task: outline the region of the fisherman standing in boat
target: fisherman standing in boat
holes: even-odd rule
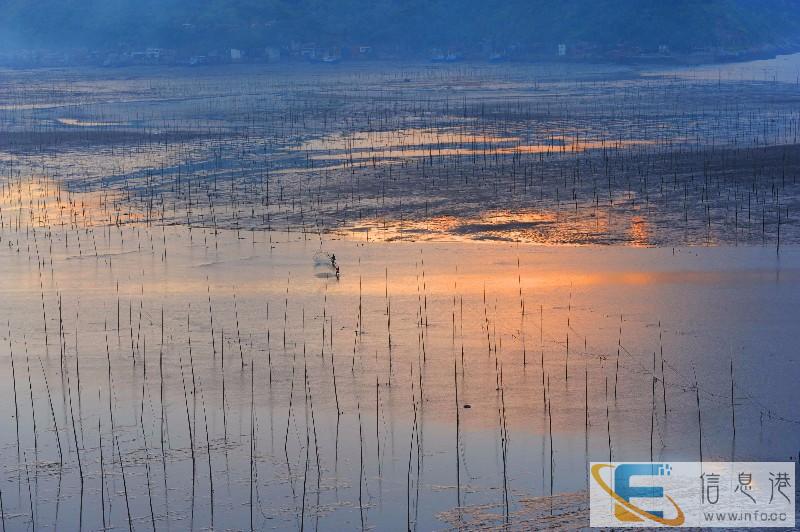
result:
[[[317,277],[330,277],[331,274],[335,275],[337,280],[340,278],[340,268],[337,262],[336,256],[335,254],[320,250],[314,254],[314,262],[315,268],[323,268],[327,271],[317,273]]]

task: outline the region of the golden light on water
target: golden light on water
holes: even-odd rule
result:
[[[61,183],[51,178],[36,177],[6,184],[4,193],[0,197],[0,207],[7,218],[6,223],[12,223],[22,227],[50,228],[54,227],[83,228],[132,223],[144,219],[143,215],[124,202],[119,192],[112,190],[100,190],[72,192]]]
[[[595,139],[559,134],[546,135],[546,142],[531,144],[518,135],[477,134],[445,129],[407,129],[401,130],[352,133],[345,135],[331,136],[304,142],[292,150],[309,152],[311,160],[384,161],[414,158],[462,156],[480,157],[501,155],[574,153],[597,149],[622,149],[635,146],[653,144],[650,140]]]

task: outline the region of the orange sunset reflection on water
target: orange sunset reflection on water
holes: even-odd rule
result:
[[[362,220],[357,224],[340,229],[336,233],[358,239],[389,242],[402,241],[499,241],[533,243],[547,245],[589,243],[603,238],[609,231],[610,218],[602,213],[590,216],[576,216],[568,208],[558,212],[556,209],[521,211],[489,210],[476,215],[457,216],[453,215],[434,216],[418,219],[375,218]],[[642,216],[630,222],[629,237],[632,245],[649,245],[646,222]],[[626,223],[621,217],[616,223]]]
[[[55,226],[71,228],[87,228],[123,224],[140,221],[145,217],[124,202],[121,194],[114,190],[71,191],[56,180],[39,177],[4,184],[0,198],[0,207],[6,218],[5,222],[20,227],[51,228]]]
[[[462,156],[483,157],[500,155],[574,153],[597,149],[622,149],[635,146],[653,144],[650,140],[600,139],[556,134],[546,135],[540,143],[530,143],[517,134],[509,135],[468,132],[462,130],[438,129],[422,129],[404,129],[388,131],[360,132],[329,136],[304,142],[292,150],[310,152],[311,160],[334,160],[355,162],[372,160],[378,162],[402,159],[447,156]]]

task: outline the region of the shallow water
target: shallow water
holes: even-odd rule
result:
[[[716,64],[705,65],[688,68],[671,69],[663,69],[656,71],[656,75],[662,76],[666,72],[673,75],[695,79],[701,79],[721,82],[726,81],[782,82],[800,84],[800,54],[788,54],[769,59],[756,60],[715,65]]]
[[[535,246],[497,243],[382,243],[273,232],[219,231],[133,224],[114,227],[3,228],[1,311],[8,324],[0,354],[5,415],[2,436],[5,509],[12,529],[30,526],[29,480],[37,527],[101,527],[104,497],[107,524],[126,527],[125,483],[135,527],[150,527],[150,500],[158,528],[211,527],[209,465],[214,482],[214,527],[249,527],[251,441],[253,445],[254,526],[344,528],[367,527],[392,528],[410,519],[419,530],[444,527],[455,506],[486,505],[502,521],[503,479],[501,419],[508,431],[505,469],[512,513],[522,511],[531,496],[554,494],[585,490],[586,459],[648,460],[652,450],[655,459],[685,460],[704,459],[796,459],[798,431],[794,377],[798,372],[792,313],[800,292],[800,250],[789,246],[778,256],[772,248],[656,248]],[[339,280],[313,258],[320,249],[335,253],[342,272]],[[732,441],[731,362],[734,370],[736,441]],[[15,381],[20,419],[20,459],[16,454]],[[700,392],[701,444],[694,391],[695,373]],[[455,381],[458,385],[458,470],[456,464]],[[85,479],[82,511],[76,440]],[[100,488],[99,440],[104,452],[104,496]],[[192,478],[190,421],[195,450],[195,482]],[[34,442],[30,390],[38,426]],[[53,417],[63,449],[60,466]],[[98,204],[89,194],[81,205]]]
[[[409,65],[322,73],[316,68],[254,72],[184,71],[16,73],[5,81],[0,113],[0,289],[0,492],[8,530],[128,528],[210,529],[334,529],[420,529],[491,526],[574,529],[588,525],[585,494],[588,460],[797,460],[800,433],[796,307],[800,294],[797,218],[795,85],[677,78],[602,67],[432,68]],[[337,273],[320,252],[336,254]]]
[[[0,158],[4,173],[54,176],[68,190],[108,189],[120,193],[127,203],[169,222],[231,228],[322,231],[390,229],[381,239],[394,239],[407,223],[414,229],[430,220],[481,218],[500,212],[523,219],[535,213],[558,220],[554,227],[512,224],[500,229],[467,222],[443,238],[510,240],[534,243],[672,245],[798,244],[797,177],[800,172],[798,84],[779,80],[766,83],[744,77],[704,78],[704,68],[653,71],[595,65],[405,66],[374,64],[338,68],[290,67],[211,69],[145,69],[12,72],[1,81]],[[767,62],[780,72],[791,70],[792,56]]]

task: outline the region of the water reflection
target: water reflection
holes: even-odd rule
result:
[[[361,132],[330,136],[304,142],[294,150],[311,152],[310,159],[321,160],[374,161],[378,163],[391,160],[410,158],[463,156],[482,157],[500,155],[574,153],[597,149],[621,149],[654,143],[648,140],[595,139],[559,134],[546,135],[546,142],[531,145],[521,136],[501,136],[468,132],[464,129],[457,130],[441,129],[400,129],[391,131]]]
[[[158,523],[210,525],[210,478],[215,477],[215,524],[248,529],[249,516],[240,503],[249,499],[252,466],[259,522],[298,527],[303,502],[322,527],[348,528],[359,511],[359,478],[366,522],[382,528],[403,519],[409,493],[419,529],[441,526],[438,515],[455,507],[459,489],[464,505],[483,505],[491,520],[504,477],[498,441],[501,421],[510,431],[508,466],[514,511],[534,508],[553,482],[556,507],[570,506],[571,493],[584,489],[586,459],[649,459],[652,382],[666,383],[656,396],[657,456],[666,460],[698,457],[694,373],[701,388],[704,457],[731,457],[730,417],[709,415],[726,409],[731,382],[719,376],[733,358],[736,369],[737,421],[760,429],[737,432],[736,457],[792,456],[795,437],[795,387],[774,385],[777,379],[797,375],[791,313],[800,285],[796,249],[776,260],[773,250],[754,248],[656,249],[652,248],[531,246],[500,243],[380,243],[264,231],[244,232],[138,223],[73,227],[57,223],[53,208],[75,214],[88,204],[97,210],[85,220],[104,220],[112,202],[74,195],[58,204],[59,189],[45,182],[6,186],[2,235],[13,247],[0,250],[0,310],[9,323],[0,352],[1,390],[13,397],[11,353],[27,381],[26,353],[31,359],[31,388],[38,426],[36,447],[28,395],[21,402],[21,459],[16,458],[14,403],[6,401],[0,467],[7,481],[25,486],[25,472],[35,478],[43,496],[34,499],[37,522],[77,523],[80,504],[78,453],[83,461],[87,493],[83,522],[101,526],[100,481],[107,483],[103,502],[111,523],[126,523],[124,496],[112,486],[122,477],[118,458],[99,468],[99,453],[122,456],[134,516],[147,521],[151,497]],[[484,221],[491,225],[550,223],[550,215],[492,212]],[[320,249],[336,254],[342,278],[318,277],[314,257]],[[26,489],[3,491],[5,507],[24,516],[30,508]],[[34,233],[15,221],[33,208],[34,219],[47,219]],[[61,469],[52,418],[67,452]],[[460,413],[460,448],[454,452],[456,407]],[[466,474],[458,487],[455,481],[455,456]],[[98,251],[81,254],[77,236]],[[44,374],[55,399],[51,416]],[[56,500],[68,509],[55,518]],[[407,484],[409,453],[412,457],[411,487]]]

